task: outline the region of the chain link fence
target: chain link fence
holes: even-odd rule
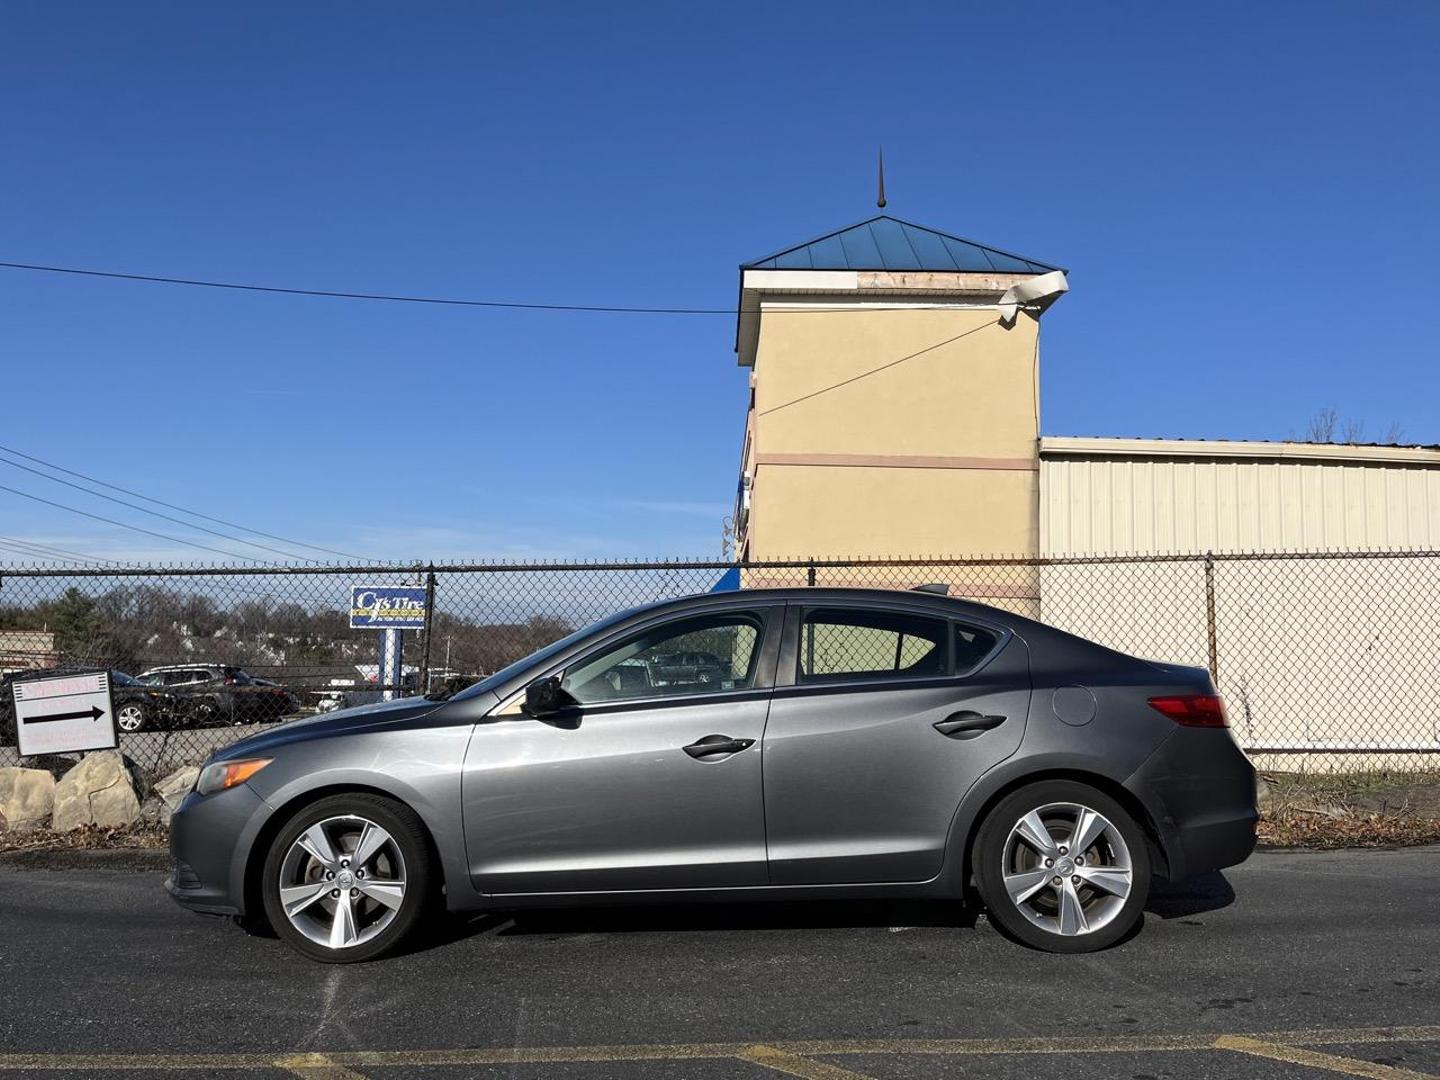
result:
[[[115,677],[121,748],[152,776],[192,762],[265,723],[392,696],[452,691],[603,615],[649,601],[710,590],[727,577],[745,587],[792,585],[904,588],[944,583],[951,593],[1024,614],[1135,655],[1210,668],[1224,694],[1236,736],[1262,767],[1291,770],[1430,769],[1440,765],[1440,552],[1276,553],[1029,559],[794,560],[741,564],[718,561],[303,567],[66,569],[22,566],[0,569],[0,671],[10,672],[0,700],[0,765],[16,764],[12,673],[52,668],[107,668],[135,678],[136,685]],[[430,590],[426,630],[405,634],[400,683],[378,683],[378,633],[349,627],[351,586],[418,585]]]

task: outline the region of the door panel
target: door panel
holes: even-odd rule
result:
[[[764,738],[764,783],[770,880],[775,885],[923,881],[936,877],[942,867],[949,827],[964,793],[984,771],[1016,752],[1023,733],[1030,699],[1028,653],[1022,640],[1008,636],[999,652],[972,675],[961,678],[924,678],[777,687]],[[949,719],[958,730],[948,737],[933,726]]]
[[[494,716],[476,725],[467,753],[461,799],[472,882],[483,893],[571,892],[759,886],[767,882],[761,759],[761,747],[779,648],[784,606],[737,602],[659,618],[602,636],[545,674],[558,675],[573,706],[558,717]]]
[[[609,705],[584,711],[578,718],[555,722],[519,717],[483,722],[476,727],[467,753],[463,808],[472,880],[481,893],[505,893],[684,888],[761,885],[767,880],[760,751],[770,690],[704,701],[619,708]],[[751,748],[731,754],[697,759],[686,753],[685,746],[716,734],[755,741]]]

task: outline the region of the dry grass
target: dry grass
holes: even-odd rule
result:
[[[1308,848],[1387,847],[1440,843],[1440,775],[1433,772],[1365,772],[1332,774],[1265,774],[1261,797],[1260,842],[1265,845]]]
[[[60,833],[47,829],[24,832],[0,831],[0,854],[76,850],[138,850],[167,848],[169,841],[168,827],[151,822],[121,828],[101,829],[91,827]]]

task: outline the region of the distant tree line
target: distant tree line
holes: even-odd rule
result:
[[[49,630],[62,664],[105,666],[132,673],[161,664],[210,662],[244,666],[254,674],[278,677],[353,675],[353,664],[374,663],[376,639],[373,631],[350,629],[344,608],[310,608],[265,597],[242,600],[225,607],[210,595],[147,584],[117,586],[93,596],[72,585],[56,597],[22,605],[0,605],[0,630]],[[430,662],[432,670],[444,666],[473,675],[487,674],[572,631],[564,620],[540,614],[515,623],[482,623],[439,611],[432,616]],[[410,634],[405,662],[416,663],[423,645],[419,634]]]

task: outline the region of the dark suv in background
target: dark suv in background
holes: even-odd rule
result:
[[[221,664],[186,664],[151,668],[137,676],[137,681],[147,686],[158,687],[187,701],[187,710],[195,726],[218,726],[228,724],[249,724],[274,721],[298,708],[298,702],[284,687],[269,681],[254,678],[240,667]]]

